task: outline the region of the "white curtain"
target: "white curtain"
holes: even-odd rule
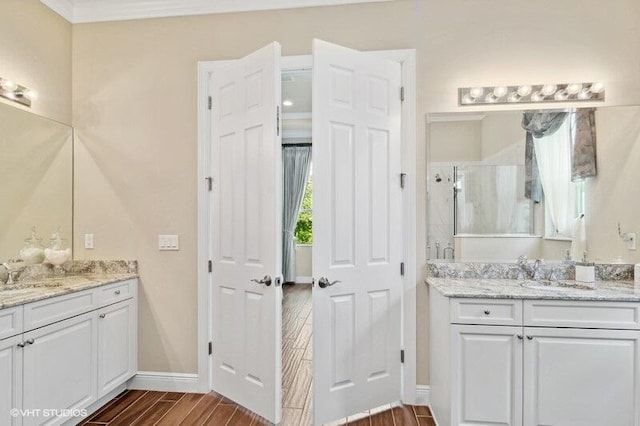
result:
[[[553,236],[571,238],[575,215],[575,186],[571,180],[571,158],[570,127],[566,119],[557,131],[551,135],[533,139],[540,177],[544,193],[544,198],[554,231]]]
[[[294,233],[309,174],[311,162],[311,146],[289,146],[283,145],[283,270],[284,282],[294,282],[296,277],[295,268],[295,248]]]

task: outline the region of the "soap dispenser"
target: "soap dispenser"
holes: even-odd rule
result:
[[[45,259],[44,248],[42,244],[42,239],[38,235],[36,231],[36,227],[34,225],[31,229],[31,236],[25,240],[25,246],[20,250],[19,254],[20,258],[24,263],[29,265],[38,264],[42,263]]]
[[[52,234],[51,239],[50,248],[45,249],[44,251],[46,262],[58,267],[63,264],[67,261],[71,259],[71,248],[64,249],[66,239],[61,238],[61,232],[59,227],[56,232]]]

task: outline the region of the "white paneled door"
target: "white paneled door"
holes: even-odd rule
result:
[[[401,64],[314,39],[313,50],[313,99],[314,239],[313,267],[315,279],[313,295],[314,422],[318,425],[401,399],[401,297],[402,285],[401,266],[402,258],[401,129]]]
[[[211,205],[213,300],[213,364],[212,381],[213,389],[274,423],[280,422],[281,413],[281,307],[282,291],[279,285],[281,269],[281,224],[282,218],[281,147],[278,118],[280,99],[280,45],[275,42],[214,72],[212,79],[212,146],[212,190]]]

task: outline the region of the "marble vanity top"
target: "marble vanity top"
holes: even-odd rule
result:
[[[23,271],[19,279],[13,285],[9,285],[0,283],[0,309],[12,307],[66,294],[93,288],[138,277],[137,270],[137,263],[129,261],[81,261],[67,266],[63,273],[54,273],[40,266]]]
[[[589,301],[621,301],[640,302],[640,288],[635,288],[632,281],[598,281],[593,284],[585,284],[570,280],[564,280],[548,285],[538,285],[533,281],[523,281],[512,279],[488,278],[449,278],[427,277],[426,283],[447,297],[474,298],[519,299],[545,299]]]

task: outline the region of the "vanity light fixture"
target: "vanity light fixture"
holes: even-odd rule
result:
[[[282,102],[283,105],[289,107],[293,105],[293,102],[292,101],[287,99]]]
[[[37,98],[37,93],[34,91],[18,84],[8,79],[0,78],[0,97],[16,102],[27,107],[31,107],[31,102]]]
[[[605,88],[603,83],[594,82],[586,83],[550,84],[508,86],[478,87],[459,88],[459,105],[463,106],[512,103],[571,102],[597,101],[601,102],[605,100]]]

